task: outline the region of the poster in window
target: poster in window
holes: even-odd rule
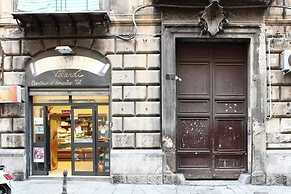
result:
[[[34,125],[43,125],[43,118],[41,117],[35,117],[34,120]]]
[[[43,163],[44,161],[44,148],[42,147],[34,147],[33,150],[33,162],[38,163]]]
[[[44,134],[44,127],[42,126],[34,126],[34,133],[37,134]]]

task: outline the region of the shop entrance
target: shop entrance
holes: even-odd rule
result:
[[[83,96],[70,95],[66,96],[32,96],[32,175],[39,175],[62,176],[64,170],[68,171],[69,175],[102,176],[109,175],[110,169],[109,157],[110,139],[110,132],[109,125],[110,121],[109,112],[108,95],[95,93],[97,94],[93,96],[86,96],[83,92]]]

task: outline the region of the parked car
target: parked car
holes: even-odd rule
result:
[[[12,174],[7,171],[4,165],[0,165],[0,194],[11,194],[11,183],[13,179],[13,178]]]

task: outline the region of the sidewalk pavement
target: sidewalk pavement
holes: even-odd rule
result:
[[[213,185],[210,181],[209,184],[205,181],[203,184],[195,183],[195,185],[147,185],[125,184],[113,184],[105,182],[87,181],[77,181],[68,181],[67,194],[291,194],[291,187],[283,186],[263,186],[245,185],[238,183],[234,183],[228,184],[228,182],[224,182],[223,184],[217,184]],[[29,180],[21,182],[13,182],[12,194],[62,194],[62,181],[52,180]]]

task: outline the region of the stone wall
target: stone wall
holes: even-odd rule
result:
[[[112,131],[112,144],[113,150],[111,156],[112,174],[117,176],[126,174],[126,177],[113,179],[114,181],[123,182],[130,182],[135,181],[149,182],[154,181],[153,175],[158,174],[159,176],[155,181],[161,184],[162,155],[161,151],[155,150],[161,148],[160,135],[161,130],[160,121],[160,37],[155,37],[139,38],[133,41],[126,42],[122,40],[117,40],[116,45],[117,49],[116,54],[108,56],[112,63],[112,96],[113,100],[112,105],[113,126]],[[125,159],[130,157],[131,160]]]
[[[26,165],[25,152],[25,130],[26,132],[25,123],[25,115],[24,104],[26,100],[24,98],[24,80],[25,76],[24,69],[24,64],[28,57],[21,54],[20,47],[20,41],[7,41],[1,42],[2,52],[2,63],[1,65],[4,71],[3,76],[2,84],[7,86],[12,85],[17,85],[22,86],[22,103],[14,104],[1,104],[0,119],[0,162],[8,167],[8,169],[14,173],[16,179],[23,179],[25,174]]]
[[[282,41],[282,38],[278,38],[270,39],[271,43],[271,49],[270,62],[272,71],[271,72],[271,86],[272,95],[271,93],[272,105],[272,118],[267,120],[267,137],[266,164],[267,184],[291,184],[291,175],[290,171],[291,167],[290,151],[291,147],[291,111],[290,107],[291,99],[291,75],[289,74],[284,75],[280,69],[280,53],[285,49],[291,49],[290,42],[291,10],[279,8],[271,8],[266,15],[266,30],[267,36],[272,36],[276,37],[276,34],[280,36],[288,36],[289,41]],[[273,5],[282,5],[291,6],[291,0],[275,0]],[[270,102],[269,99],[266,107],[267,110]],[[268,85],[268,89],[270,89],[270,85]]]
[[[137,13],[138,26],[136,39],[126,41],[119,39],[115,35],[132,32],[131,14],[137,6],[150,3],[152,0],[126,0],[120,1],[112,0],[110,13],[111,25],[108,32],[99,32],[93,38],[86,34],[77,34],[64,37],[59,37],[53,34],[54,38],[49,39],[45,36],[35,34],[29,38],[24,37],[11,16],[12,6],[11,1],[0,1],[0,32],[2,52],[1,64],[4,70],[4,76],[3,85],[16,85],[24,86],[25,74],[25,64],[29,58],[60,45],[67,45],[96,51],[104,55],[110,60],[112,67],[112,140],[111,163],[111,173],[115,182],[125,182],[162,183],[162,177],[163,153],[161,149],[161,103],[160,99],[161,79],[160,74],[161,68],[160,55],[161,51],[160,42],[160,14],[155,8],[147,8]],[[283,75],[279,67],[280,60],[278,55],[286,48],[291,48],[290,44],[284,45],[279,42],[271,44],[272,88],[272,100],[273,118],[267,121],[267,145],[265,165],[266,180],[268,184],[291,184],[291,160],[290,156],[291,142],[291,74]],[[17,104],[7,104],[1,105],[0,116],[0,162],[6,165],[15,173],[22,176],[26,171],[26,157],[24,149],[26,145],[25,132],[30,129],[26,129],[24,105],[27,99],[23,98],[23,103]],[[289,34],[291,23],[291,10],[276,8],[270,8],[267,12],[265,18],[266,35]],[[245,24],[254,25],[262,22],[256,11],[246,11],[242,8],[229,16],[233,24]],[[185,24],[198,24],[198,16],[188,9],[183,11],[181,18]],[[171,21],[177,21],[177,9],[172,9],[164,17]],[[284,0],[275,0],[273,5],[284,5]],[[283,165],[285,170],[278,171],[278,165]],[[286,0],[285,5],[291,6],[291,0]],[[266,111],[269,103],[265,103]],[[265,45],[261,41],[259,45]],[[262,142],[266,142],[264,137]]]
[[[152,8],[141,10],[137,15],[138,30],[136,38],[128,41],[120,40],[116,35],[132,32],[132,12],[137,6],[150,3],[152,1],[146,0],[130,1],[132,0],[120,1],[112,0],[110,12],[111,25],[107,31],[101,31],[91,35],[86,32],[75,34],[67,34],[63,31],[61,36],[55,33],[43,35],[37,33],[29,35],[29,39],[19,30],[11,16],[12,6],[10,1],[0,1],[0,31],[4,73],[3,85],[19,85],[25,87],[25,65],[27,60],[60,45],[67,45],[73,48],[78,47],[99,52],[110,60],[112,67],[112,119],[113,123],[112,131],[111,173],[117,182],[126,182],[161,183],[162,155],[160,139],[161,128],[160,123],[160,17],[159,12]],[[26,172],[26,166],[25,149],[25,131],[29,130],[25,125],[25,116],[24,105],[27,100],[24,96],[22,104],[4,104],[0,114],[0,162],[6,165],[13,172],[17,174]],[[13,158],[14,156],[18,165],[14,165]],[[49,28],[47,32],[54,31]]]

